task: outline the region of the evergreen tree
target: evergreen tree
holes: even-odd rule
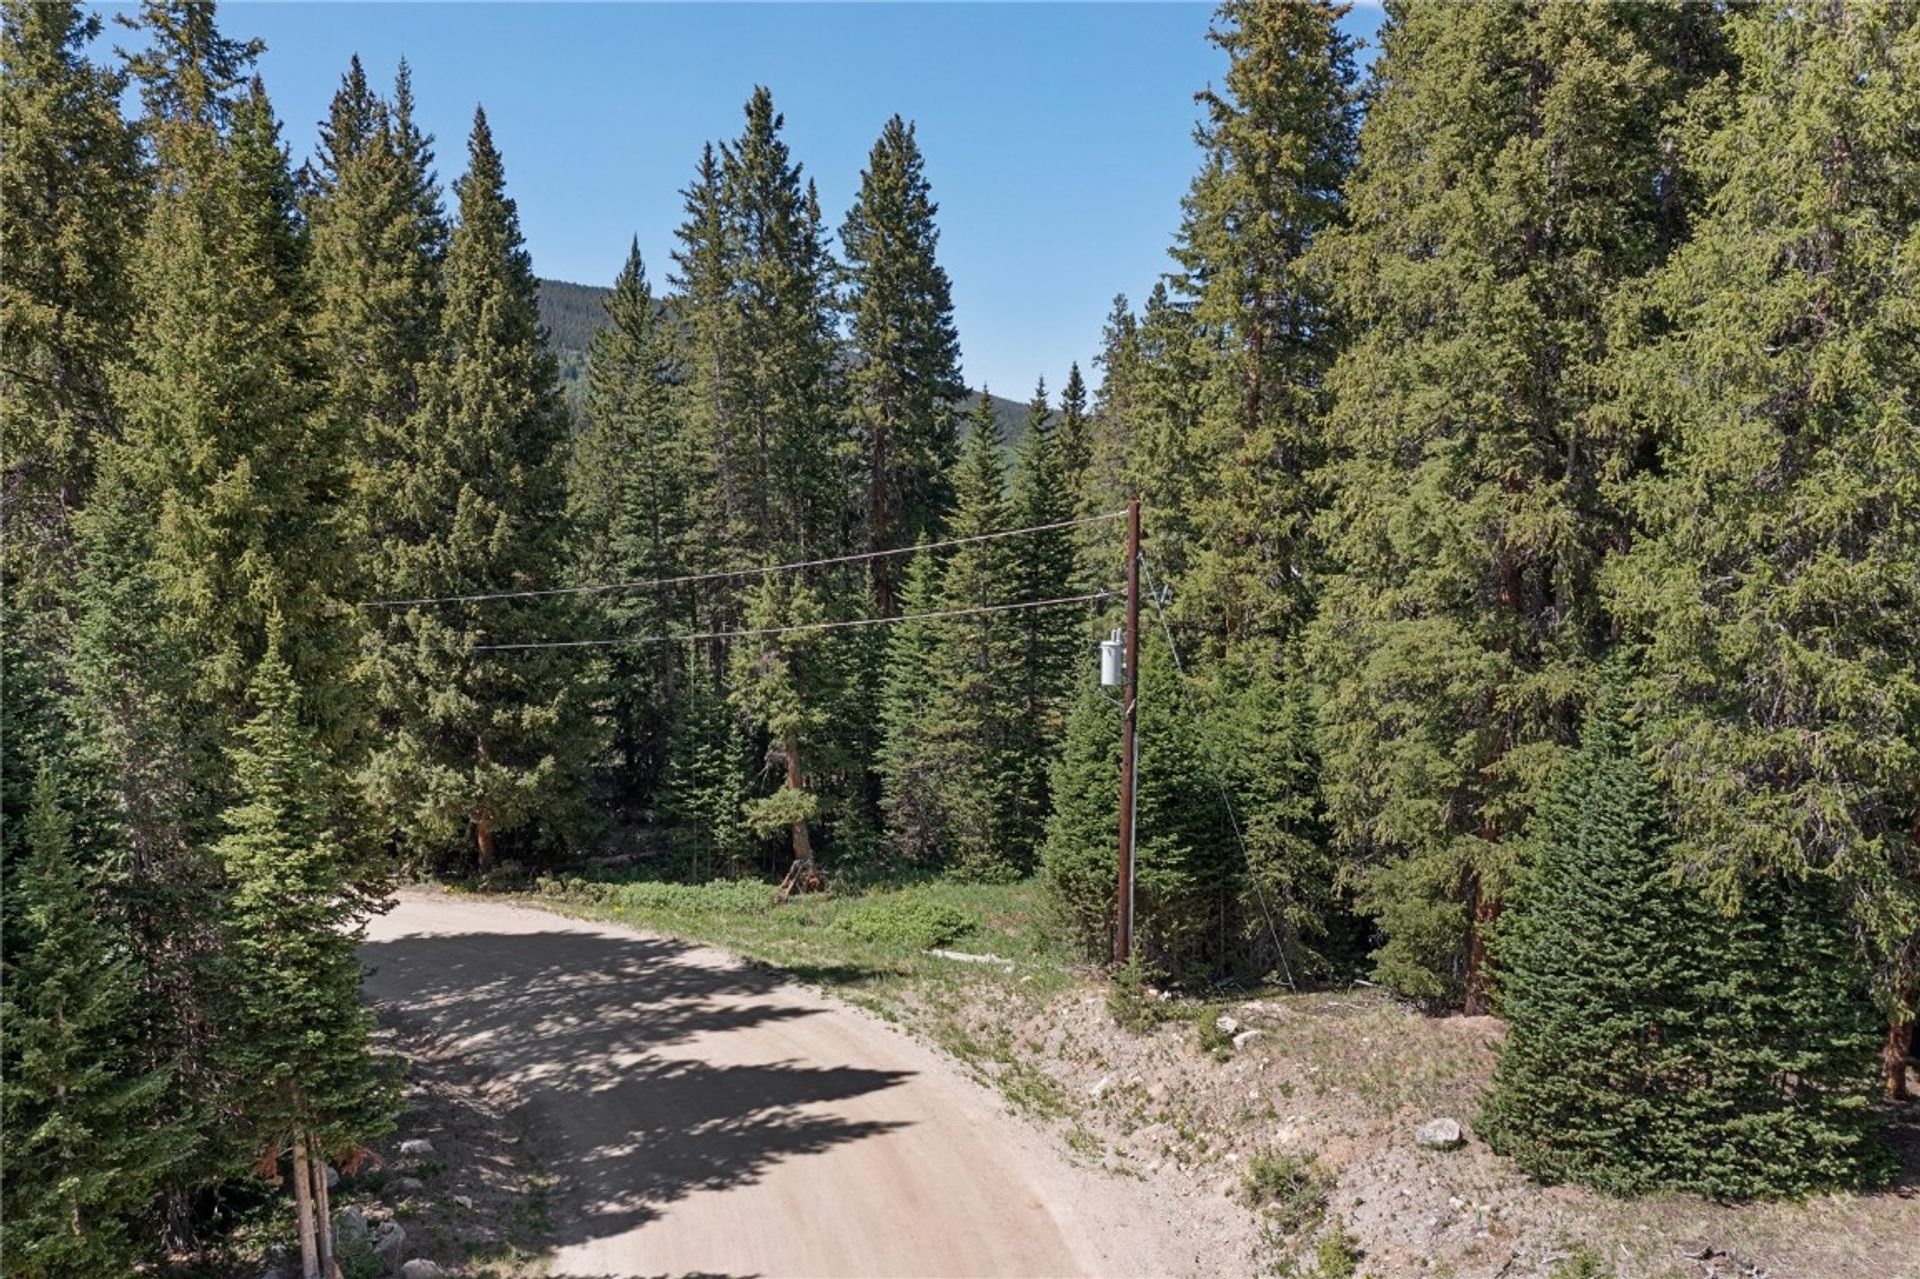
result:
[[[697,471],[693,481],[694,543],[704,554],[703,568],[737,568],[752,564],[753,531],[750,510],[753,434],[740,409],[743,345],[739,337],[740,316],[735,291],[736,250],[734,229],[727,218],[720,155],[710,143],[703,151],[694,182],[683,193],[686,218],[676,233],[680,246],[674,256],[677,274],[672,278],[687,332],[685,427]],[[730,592],[715,599],[716,610],[708,619],[712,629],[725,629],[739,618]]]
[[[847,284],[851,367],[849,392],[856,447],[865,460],[866,547],[871,550],[895,550],[936,532],[951,499],[946,476],[957,453],[957,435],[950,405],[964,396],[949,279],[936,260],[935,212],[913,126],[896,115],[887,122],[862,174],[860,192],[840,232]],[[884,616],[895,612],[892,558],[871,560],[875,595]]]
[[[1053,800],[1040,865],[1051,896],[1068,930],[1080,940],[1089,959],[1104,963],[1112,957],[1115,944],[1118,830],[1121,760],[1121,724],[1119,704],[1091,677],[1079,681],[1060,752],[1053,762],[1049,785]]]
[[[305,342],[309,311],[301,277],[303,238],[293,214],[293,185],[266,95],[245,76],[257,46],[227,40],[214,26],[210,5],[152,3],[142,14],[149,45],[131,65],[140,85],[156,183],[132,278],[134,307],[126,356],[112,374],[125,434],[102,448],[95,487],[78,524],[86,554],[75,579],[80,614],[72,666],[78,773],[90,860],[127,862],[126,906],[143,985],[134,1024],[141,1071],[168,1068],[167,1096],[158,1108],[163,1128],[189,1139],[162,1186],[167,1231],[175,1244],[189,1239],[193,1190],[228,1173],[238,1155],[232,1131],[212,1121],[233,1086],[214,1033],[224,996],[209,967],[220,948],[221,876],[207,849],[234,783],[225,744],[246,712],[246,680],[265,648],[268,617],[287,619],[286,659],[305,688],[325,749],[336,749],[354,729],[355,701],[344,693],[350,642],[335,601],[341,561],[327,515],[338,495],[338,460],[315,413],[319,388]]]
[[[144,199],[134,137],[118,110],[124,77],[93,66],[83,52],[101,26],[76,3],[9,0],[0,11],[0,186],[0,262],[0,361],[7,387],[0,410],[0,574],[6,602],[9,684],[20,674],[22,663],[66,647],[66,594],[76,558],[71,519],[90,493],[98,444],[115,428],[108,370],[122,355],[129,331],[129,260]],[[36,763],[18,752],[22,738],[8,734],[8,813],[21,817]]]
[[[935,678],[927,693],[924,730],[939,781],[935,802],[944,819],[943,850],[961,876],[986,879],[1012,877],[1029,864],[1036,850],[1022,839],[1027,830],[1020,808],[1020,764],[1015,737],[1013,684],[1021,655],[1020,632],[1014,613],[975,613],[930,621],[935,637]],[[1006,480],[1002,441],[990,398],[984,388],[972,418],[954,479],[956,505],[948,523],[953,538],[971,538],[1008,528]],[[941,574],[941,610],[977,610],[1004,603],[1014,577],[1011,550],[1005,540],[972,542],[953,549]]]
[[[1316,504],[1309,478],[1321,458],[1317,421],[1324,410],[1323,377],[1339,342],[1323,276],[1311,271],[1307,254],[1318,236],[1342,218],[1341,192],[1354,155],[1357,106],[1352,41],[1336,27],[1347,7],[1326,2],[1272,5],[1231,0],[1219,10],[1210,39],[1231,58],[1222,91],[1199,94],[1208,118],[1197,132],[1203,164],[1184,202],[1184,221],[1172,253],[1182,272],[1175,282],[1193,299],[1193,317],[1214,350],[1210,377],[1221,383],[1207,416],[1193,425],[1191,448],[1200,479],[1191,492],[1193,553],[1179,593],[1181,613],[1207,626],[1210,647],[1283,639],[1299,629],[1310,613],[1309,579],[1315,558],[1310,525]]]
[[[505,193],[503,168],[483,112],[476,112],[466,173],[457,185],[459,217],[447,251],[438,361],[428,373],[401,515],[419,539],[396,549],[395,587],[409,597],[506,592],[551,584],[563,555],[566,418],[553,359],[540,334],[534,278],[513,202]],[[540,648],[475,653],[477,644],[536,643],[572,637],[578,615],[568,597],[536,596],[385,608],[375,657],[380,693],[396,728],[369,768],[369,789],[389,826],[406,834],[418,854],[440,854],[470,830],[481,871],[492,868],[499,836],[533,824],[550,838],[577,812],[584,762],[594,748],[585,710],[591,695],[577,650]]]
[[[585,585],[675,577],[686,572],[689,564],[691,462],[676,411],[680,370],[671,333],[651,292],[636,242],[606,304],[607,324],[595,334],[590,351],[583,428],[574,440],[568,471],[568,500],[575,578]],[[606,714],[622,769],[616,792],[629,797],[650,795],[663,775],[675,699],[680,685],[679,651],[669,644],[617,646],[606,660]],[[594,601],[611,634],[665,635],[688,614],[681,596],[670,590],[601,592]]]
[[[1615,693],[1596,700],[1578,749],[1569,756],[1539,806],[1540,857],[1525,881],[1520,908],[1499,946],[1508,1031],[1480,1131],[1537,1176],[1586,1182],[1619,1194],[1670,1188],[1733,1198],[1858,1186],[1883,1169],[1872,1099],[1877,1034],[1852,947],[1826,882],[1764,877],[1732,917],[1710,907],[1695,880],[1676,877],[1663,799]]]
[[[1354,927],[1340,882],[1341,862],[1330,836],[1319,791],[1314,717],[1308,675],[1296,661],[1256,654],[1228,657],[1197,678],[1197,701],[1203,708],[1208,757],[1231,796],[1247,862],[1232,922],[1241,949],[1230,961],[1258,975],[1274,972],[1289,982],[1334,971],[1352,960]]]
[[[746,487],[747,545],[755,556],[790,560],[831,554],[845,545],[841,445],[835,371],[836,350],[831,285],[833,265],[826,247],[817,196],[780,134],[784,123],[765,88],[757,88],[745,108],[746,126],[741,136],[721,151],[720,195],[728,248],[734,254],[730,282],[736,305],[734,338],[739,365],[735,410],[751,451]]]
[[[446,228],[432,165],[431,141],[413,123],[409,70],[402,61],[391,105],[373,93],[356,56],[333,100],[304,202],[311,249],[308,266],[313,298],[313,350],[325,373],[331,433],[350,458],[343,531],[355,553],[354,578],[367,596],[386,597],[398,592],[392,548],[418,537],[420,531],[402,522],[401,494],[415,454],[410,432],[419,419],[422,375],[432,360],[437,336],[439,299],[438,266],[445,249]]]
[[[248,691],[256,712],[241,728],[233,751],[237,801],[222,814],[227,833],[212,850],[227,879],[224,946],[215,965],[226,996],[222,1056],[235,1083],[230,1103],[255,1150],[275,1159],[290,1146],[297,1161],[340,1155],[376,1135],[390,1123],[386,1098],[369,1050],[370,1014],[360,1002],[360,967],[356,952],[364,919],[380,905],[360,878],[355,809],[345,780],[302,715],[301,699],[281,654],[278,625]],[[301,1240],[310,1246],[315,1228],[311,1205],[300,1195]],[[300,1187],[311,1169],[295,1167],[295,1185]]]
[[[1076,495],[1080,492],[1084,475],[1090,463],[1091,446],[1088,390],[1077,361],[1072,363],[1061,393],[1058,435],[1060,440],[1061,468],[1070,507],[1077,507]]]
[[[1016,845],[1036,849],[1043,838],[1048,806],[1048,765],[1063,735],[1077,660],[1085,650],[1086,612],[1078,606],[1054,606],[1021,610],[1011,615],[1018,630],[1018,662],[1013,681],[1013,765],[1016,770]],[[1073,518],[1058,437],[1042,379],[1030,404],[1026,432],[1019,449],[1007,509],[1008,526],[1029,528],[1060,524]],[[1077,572],[1074,529],[1054,528],[1008,540],[1010,603],[1060,599],[1073,594]]]
[[[159,1122],[168,1080],[163,1073],[143,1070],[136,1035],[140,974],[129,953],[132,940],[106,906],[98,875],[77,861],[70,820],[61,807],[54,772],[42,766],[24,836],[25,854],[7,886],[0,1053],[0,1143],[4,1143],[6,1231],[0,1235],[0,1265],[18,1279],[113,1279],[131,1272],[140,1257],[128,1224],[150,1205],[160,1175],[180,1150],[179,1134]]]
[[[1183,691],[1169,648],[1157,635],[1144,635],[1139,699],[1139,771],[1135,871],[1135,939],[1147,968],[1182,984],[1207,980],[1232,966],[1239,952],[1238,897],[1245,887],[1239,850],[1209,763],[1201,727]],[[1053,781],[1055,803],[1043,856],[1045,874],[1064,915],[1094,955],[1110,955],[1115,901],[1118,824],[1120,716],[1096,684],[1081,687]]]
[[[875,764],[882,781],[882,807],[892,848],[911,863],[928,863],[938,857],[947,821],[939,808],[940,788],[927,714],[927,698],[938,679],[940,654],[935,621],[906,620],[887,627],[886,668],[880,706],[881,744]],[[910,619],[940,610],[941,564],[935,553],[920,548],[911,559],[900,598],[901,617]]]
[[[140,541],[165,612],[166,640],[185,654],[205,706],[199,764],[212,776],[225,772],[218,735],[241,713],[247,676],[263,650],[266,617],[276,610],[289,621],[288,659],[305,686],[330,692],[344,687],[348,639],[331,606],[342,563],[326,514],[338,493],[338,458],[317,422],[318,388],[305,339],[308,304],[299,274],[302,245],[278,126],[258,82],[241,87],[248,51],[214,31],[208,6],[152,6],[147,17],[154,46],[136,65],[150,114],[145,124],[159,174],[134,278],[137,305],[128,360],[115,381],[126,419],[126,440],[105,462],[125,470],[118,492],[144,504],[152,524]],[[348,712],[323,692],[314,706],[334,734],[343,731]]]
[[[1322,521],[1333,562],[1313,636],[1313,666],[1323,683],[1323,778],[1330,814],[1386,940],[1375,958],[1378,978],[1407,994],[1486,1008],[1485,950],[1534,798],[1574,731],[1593,659],[1609,634],[1595,582],[1599,555],[1624,535],[1624,520],[1600,493],[1601,476],[1633,464],[1597,425],[1611,297],[1622,282],[1658,264],[1681,216],[1665,124],[1688,92],[1714,69],[1715,9],[1554,4],[1536,7],[1406,4],[1388,22],[1348,199],[1352,226],[1320,236],[1317,249],[1355,336],[1330,375],[1331,504]]]
[[[1649,647],[1642,689],[1662,779],[1675,792],[1685,853],[1733,896],[1748,877],[1834,876],[1881,974],[1880,993],[1892,1010],[1886,1049],[1887,1089],[1902,1092],[1914,1002],[1920,998],[1920,545],[1920,340],[1911,316],[1920,273],[1920,140],[1914,136],[1912,78],[1920,72],[1920,15],[1905,5],[1792,7],[1766,4],[1731,20],[1739,81],[1703,95],[1686,136],[1688,167],[1707,194],[1691,238],[1625,310],[1638,342],[1616,364],[1623,421],[1661,461],[1632,479],[1629,499],[1645,530],[1610,576],[1611,602]]]
[[[823,886],[815,858],[811,827],[823,816],[821,787],[815,775],[834,772],[829,733],[843,672],[834,653],[837,637],[823,626],[828,620],[818,592],[804,582],[782,574],[770,574],[749,594],[747,627],[757,633],[738,640],[733,652],[733,700],[740,711],[768,737],[767,772],[780,775],[780,785],[771,793],[745,805],[744,816],[749,827],[764,837],[787,832],[793,853],[785,890],[810,891]]]
[[[678,703],[661,795],[661,811],[673,826],[677,852],[686,860],[690,879],[698,883],[703,876],[746,874],[754,848],[745,813],[752,796],[749,780],[749,745],[738,716],[731,710],[725,688],[696,661],[688,662],[689,676]]]

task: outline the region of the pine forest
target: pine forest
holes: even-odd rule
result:
[[[263,1193],[306,1275],[354,1274],[327,1192],[396,1134],[405,1069],[379,1045],[356,951],[403,884],[485,893],[629,882],[760,892],[773,913],[930,883],[1033,887],[1052,935],[1123,1004],[1239,991],[1373,989],[1420,1019],[1498,1018],[1502,1042],[1473,1133],[1537,1181],[1742,1201],[1873,1191],[1901,1175],[1920,963],[1920,6],[1897,0],[1700,4],[1393,0],[1368,63],[1330,0],[1223,0],[1211,22],[1226,74],[1196,94],[1191,185],[1167,218],[1165,273],[1127,286],[1079,363],[1018,387],[970,387],[940,238],[939,159],[900,115],[878,124],[850,208],[825,207],[773,90],[756,89],[725,132],[657,181],[683,209],[667,261],[631,249],[609,292],[565,300],[571,354],[549,332],[505,154],[481,108],[460,140],[425,133],[408,68],[347,65],[316,136],[276,113],[239,5],[145,0],[114,37],[75,0],[4,0],[0,98],[0,427],[4,432],[4,1273],[18,1279],[169,1273],[226,1230],[223,1203]],[[1128,571],[1139,575],[1133,877],[1119,884],[1124,689],[1102,682],[1100,645],[1123,626]],[[1118,895],[1131,900],[1131,953],[1117,955]]]

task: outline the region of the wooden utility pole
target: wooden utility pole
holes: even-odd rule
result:
[[[1140,575],[1140,503],[1136,498],[1127,503],[1127,559],[1124,646],[1122,763],[1120,805],[1119,861],[1114,962],[1124,965],[1132,955],[1134,914],[1134,867],[1137,771],[1137,734],[1136,723],[1139,655]]]

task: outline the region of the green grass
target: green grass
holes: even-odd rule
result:
[[[867,989],[963,981],[970,985],[1020,984],[1038,994],[1060,990],[1073,979],[1074,955],[1049,922],[1043,887],[1036,878],[1009,884],[977,884],[935,879],[863,891],[800,896],[776,907],[774,887],[757,881],[718,881],[700,886],[649,881],[613,882],[570,878],[539,880],[535,891],[557,906],[724,948],[743,957],[791,971],[796,977],[825,987]],[[934,946],[994,955],[1012,965],[967,964],[926,954]]]

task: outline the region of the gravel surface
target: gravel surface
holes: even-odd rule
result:
[[[1224,1275],[1247,1269],[1236,1233],[1146,1183],[1071,1164],[1052,1139],[1028,1126],[951,1060],[873,1017],[711,949],[517,906],[406,892],[392,913],[373,922],[363,956],[372,967],[367,993],[424,1028],[473,1072],[510,1092],[540,1143],[553,1181],[551,1276],[1031,1276]]]

